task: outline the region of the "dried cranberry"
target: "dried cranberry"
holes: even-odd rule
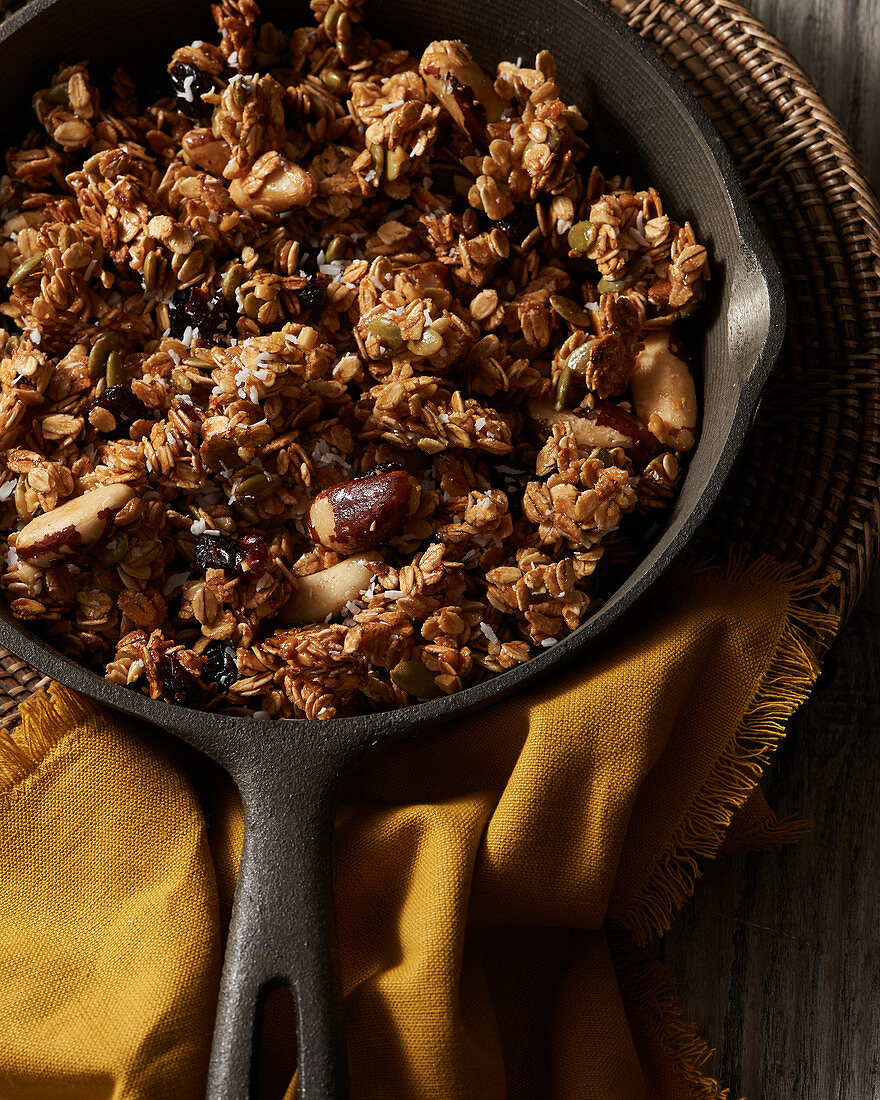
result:
[[[179,61],[172,66],[169,72],[170,81],[177,100],[177,106],[180,112],[191,117],[205,117],[212,109],[201,100],[201,95],[211,90],[214,85],[209,75],[190,63]]]
[[[220,640],[212,640],[203,652],[204,662],[201,672],[201,678],[208,683],[214,683],[225,693],[239,677],[235,649]]]
[[[236,313],[219,291],[209,298],[204,290],[198,287],[194,287],[176,291],[168,308],[170,336],[182,339],[188,327],[197,330],[199,337],[209,344],[215,342],[217,337],[235,336]]]
[[[266,543],[261,537],[254,535],[245,535],[238,538],[237,550],[236,572],[248,572],[255,573],[262,572],[268,558],[268,549]]]
[[[89,404],[86,410],[86,417],[96,407],[103,408],[112,414],[116,422],[116,427],[108,434],[112,439],[127,435],[133,423],[140,419],[150,419],[149,411],[142,401],[134,394],[128,384],[119,384],[108,388],[97,398]]]
[[[298,299],[303,310],[319,311],[323,308],[326,297],[326,288],[329,282],[329,276],[321,274],[309,275],[306,285],[296,292]]]
[[[195,568],[204,573],[210,568],[221,569],[231,574],[235,572],[238,558],[238,545],[235,539],[219,533],[205,533],[199,537],[195,549],[194,562]]]
[[[491,227],[501,229],[512,243],[520,244],[537,224],[534,206],[524,203],[516,205],[512,211],[504,217],[490,222]]]
[[[202,691],[196,679],[182,664],[176,652],[170,652],[162,655],[157,663],[157,669],[162,680],[162,689],[164,698],[168,701],[179,705],[195,707],[202,702]]]

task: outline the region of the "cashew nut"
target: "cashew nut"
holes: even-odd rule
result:
[[[635,368],[630,381],[630,388],[636,413],[662,443],[679,451],[689,450],[694,446],[698,412],[695,384],[687,363],[670,348],[671,333],[668,329],[646,334],[644,349],[637,355]]]
[[[108,529],[116,513],[136,495],[128,484],[109,484],[89,491],[33,519],[17,534],[15,546],[18,557],[42,568],[60,559],[78,553],[82,547],[97,541]]]
[[[314,574],[297,578],[297,590],[281,610],[281,617],[289,624],[321,623],[330,616],[338,616],[348,602],[358,599],[369,586],[372,578],[384,563],[381,555],[361,555],[347,558],[336,565]]]
[[[628,448],[633,447],[633,438],[618,427],[600,421],[596,418],[566,410],[556,410],[552,402],[536,402],[529,402],[529,413],[534,424],[541,431],[550,434],[556,423],[567,425],[579,446],[584,449],[601,448],[609,450],[617,447]]]

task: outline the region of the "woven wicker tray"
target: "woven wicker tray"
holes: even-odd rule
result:
[[[767,393],[743,461],[701,537],[702,549],[725,553],[732,547],[753,555],[764,552],[819,573],[840,573],[816,604],[846,617],[863,591],[875,558],[880,512],[880,210],[844,133],[798,64],[748,11],[726,0],[605,0],[665,58],[701,103],[733,153],[757,217],[781,265],[787,289],[790,321],[785,349]],[[0,648],[0,723],[14,724],[19,703],[44,683],[45,677]]]

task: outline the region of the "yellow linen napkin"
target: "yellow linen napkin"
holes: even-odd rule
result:
[[[798,827],[775,823],[755,787],[762,769],[818,671],[815,650],[834,624],[806,606],[816,587],[764,562],[756,567],[693,571],[670,583],[617,633],[559,678],[436,732],[380,753],[361,767],[343,792],[337,826],[337,898],[353,1097],[368,1100],[442,1100],[477,1097],[680,1100],[728,1095],[700,1071],[709,1049],[680,1017],[668,974],[642,950],[692,891],[700,859],[715,856],[739,811],[739,844],[759,846],[798,835]],[[23,724],[0,744],[0,1099],[187,1098],[203,1094],[222,948],[242,836],[240,807],[228,780],[159,734],[95,706],[57,685],[23,705]],[[296,1062],[290,995],[272,997],[264,1034],[261,1095],[282,1097]]]

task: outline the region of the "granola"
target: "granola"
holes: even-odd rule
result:
[[[456,691],[527,660],[579,626],[641,555],[677,492],[699,420],[694,381],[676,328],[701,302],[709,264],[690,224],[673,221],[657,192],[592,165],[581,112],[562,98],[549,52],[483,71],[460,41],[431,42],[420,59],[369,36],[358,0],[311,0],[316,24],[287,32],[261,20],[254,0],[224,0],[211,8],[220,35],[177,48],[168,65],[171,94],[143,108],[123,70],[100,92],[83,63],[65,67],[33,99],[39,128],[8,153],[0,188],[0,272],[10,292],[0,307],[0,518],[7,545],[2,587],[14,615],[116,683],[179,704],[268,718],[327,718],[394,707]]]

